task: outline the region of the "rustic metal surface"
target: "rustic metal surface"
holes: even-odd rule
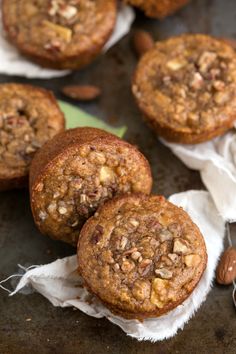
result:
[[[198,353],[231,354],[236,353],[236,316],[231,297],[232,288],[215,285],[204,304],[191,321],[172,339],[154,344],[147,342],[140,343],[128,337],[117,327],[105,319],[97,320],[72,309],[54,308],[48,301],[38,294],[28,295],[19,295],[9,298],[6,293],[0,290],[0,354],[16,353],[20,354],[33,353],[37,354],[52,353],[66,354],[73,353],[113,353],[143,353]],[[52,89],[59,98],[59,88],[65,84],[82,82],[97,84],[103,89],[103,96],[98,102],[80,106],[113,124],[125,124],[129,127],[126,138],[139,146],[148,158],[151,164],[154,177],[154,186],[153,191],[168,196],[173,193],[191,189],[203,188],[198,173],[189,170],[166,148],[160,144],[151,132],[144,124],[134,103],[130,90],[130,78],[136,63],[136,58],[130,47],[130,35],[108,53],[87,69],[79,73],[75,73],[65,78],[50,80],[34,80],[30,82]],[[41,236],[35,227],[31,216],[28,191],[13,191],[0,194],[0,280],[17,270],[17,263],[25,265],[47,263],[75,252],[71,247]],[[139,14],[134,26],[150,30],[157,39],[183,32],[203,32],[223,36],[236,35],[235,30],[236,7],[235,0],[193,0],[191,4],[174,16],[162,22],[146,19]],[[0,76],[0,82],[29,82],[23,78]],[[236,235],[236,228],[231,226],[232,236]]]

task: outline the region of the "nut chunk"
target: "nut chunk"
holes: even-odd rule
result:
[[[150,194],[152,183],[150,167],[144,156],[133,146],[111,134],[104,131],[92,128],[79,128],[70,130],[58,135],[42,148],[33,161],[30,173],[31,205],[35,221],[41,232],[57,239],[76,245],[81,227],[88,218],[95,213],[98,207],[118,194],[141,192],[145,194]],[[92,238],[94,244],[99,243],[104,229],[100,224],[95,231]],[[120,247],[126,248],[125,234],[120,243]],[[128,272],[127,260],[120,269]],[[122,175],[118,172],[122,169]],[[130,220],[135,224],[135,220]]]
[[[143,55],[137,67],[133,84],[133,92],[138,105],[146,120],[156,133],[169,141],[190,144],[198,143],[209,140],[224,133],[232,127],[236,117],[236,53],[231,46],[218,39],[209,36],[197,34],[186,34],[155,43],[154,47]]]
[[[78,245],[78,263],[80,273],[91,292],[97,296],[112,312],[125,318],[136,319],[142,319],[160,316],[174,308],[184,301],[191,293],[199,281],[206,267],[207,257],[205,243],[198,228],[184,211],[171,203],[161,196],[148,196],[137,194],[130,194],[117,197],[105,203],[94,216],[89,219],[83,227],[80,234]],[[97,232],[98,225],[103,231],[99,236],[99,241],[94,243],[94,236]],[[191,239],[187,236],[191,234]]]

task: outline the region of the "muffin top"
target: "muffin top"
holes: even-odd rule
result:
[[[177,132],[189,134],[199,134],[213,131],[233,121],[236,117],[236,54],[230,46],[220,41],[209,36],[197,34],[198,35],[184,35],[157,42],[154,48],[144,55],[139,63],[137,68],[133,85],[133,92],[140,108],[147,116],[157,122],[163,128],[169,128]]]
[[[64,118],[63,114],[60,110],[54,97],[50,92],[40,88],[28,85],[16,84],[2,84],[0,87],[0,178],[10,178],[19,175],[24,175],[28,174],[29,166],[35,153],[46,141],[50,139],[56,134],[64,129]]]
[[[103,45],[106,39],[111,32],[115,23],[116,11],[116,5],[115,0],[40,0],[34,1],[30,0],[3,0],[3,17],[5,28],[10,38],[20,46],[22,50],[40,56],[50,58],[70,57],[81,53],[98,45]]]
[[[161,196],[130,195],[116,198],[108,202],[96,212],[94,216],[87,221],[81,232],[78,244],[78,258],[79,270],[88,288],[102,300],[112,311],[126,318],[136,318],[140,319],[158,316],[172,309],[182,302],[192,291],[199,281],[206,266],[207,258],[204,240],[198,228],[184,211],[171,203]]]

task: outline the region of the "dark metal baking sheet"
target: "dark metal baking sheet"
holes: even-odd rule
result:
[[[236,315],[231,298],[231,287],[220,287],[215,284],[206,301],[191,321],[174,338],[154,344],[147,342],[139,342],[126,336],[117,326],[111,324],[105,319],[94,319],[70,308],[66,309],[56,308],[40,295],[36,293],[28,296],[20,295],[10,298],[0,289],[0,354],[14,353],[23,354],[33,353],[38,354],[50,353],[57,354],[92,353],[97,354],[140,353],[144,354],[169,353],[198,353],[231,354],[236,353]],[[135,105],[130,90],[130,79],[136,63],[136,58],[130,46],[130,34],[87,69],[64,78],[49,80],[28,80],[16,77],[0,76],[0,82],[29,82],[49,88],[60,98],[60,86],[71,83],[87,83],[98,84],[103,90],[103,97],[95,103],[79,105],[84,109],[113,124],[125,124],[129,127],[125,138],[139,146],[151,163],[154,180],[153,192],[168,196],[173,193],[193,189],[203,189],[199,174],[186,168],[169,150],[159,143],[150,130],[145,126]],[[18,264],[42,264],[75,253],[71,247],[41,236],[35,227],[31,216],[28,191],[13,191],[0,194],[0,280],[16,271]],[[146,19],[139,12],[134,27],[144,28],[152,32],[156,39],[160,39],[183,32],[198,32],[209,33],[219,36],[236,36],[236,0],[193,0],[190,4],[176,15],[161,22]],[[236,227],[232,226],[230,231],[235,239]],[[29,317],[32,321],[26,321]]]

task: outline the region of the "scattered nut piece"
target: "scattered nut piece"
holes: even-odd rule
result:
[[[75,100],[82,101],[91,101],[97,98],[101,95],[101,90],[99,87],[91,85],[68,85],[70,86],[66,86],[62,89],[62,93],[66,96]]]
[[[236,249],[233,247],[229,247],[222,255],[216,271],[216,279],[219,284],[227,285],[232,283],[236,278]]]
[[[147,32],[142,30],[136,30],[133,37],[133,46],[136,53],[139,57],[140,57],[149,50],[153,48],[154,46],[154,41],[150,33]]]

